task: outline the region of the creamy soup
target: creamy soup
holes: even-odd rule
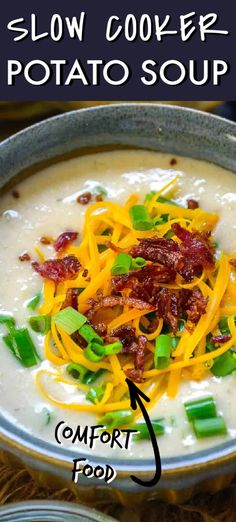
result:
[[[158,192],[171,181],[177,180],[162,194],[186,209],[188,200],[198,201],[201,209],[206,212],[219,215],[219,220],[213,231],[213,239],[219,243],[215,255],[219,257],[219,250],[228,254],[236,251],[236,182],[234,174],[212,164],[182,157],[174,158],[170,155],[147,151],[123,150],[97,153],[69,160],[49,167],[21,182],[13,192],[2,195],[0,203],[0,241],[1,245],[0,264],[1,291],[0,300],[0,311],[12,314],[18,328],[27,327],[42,361],[26,369],[12,353],[1,337],[0,342],[0,398],[1,410],[6,417],[29,432],[43,439],[56,444],[54,434],[55,426],[62,420],[72,427],[98,424],[99,416],[85,411],[76,411],[57,406],[43,395],[36,383],[36,376],[39,371],[64,371],[63,365],[59,366],[48,360],[45,353],[45,336],[30,329],[28,323],[29,316],[39,313],[27,307],[29,300],[41,291],[45,280],[31,267],[31,261],[18,259],[26,251],[33,261],[39,261],[36,245],[48,260],[55,257],[54,244],[42,244],[40,238],[56,238],[64,231],[79,231],[78,239],[69,247],[78,246],[81,241],[85,213],[95,201],[95,194],[102,195],[104,200],[124,205],[130,194],[137,194],[139,198],[138,204],[143,204],[145,195],[151,191]],[[157,396],[152,401],[149,412],[152,419],[164,418],[165,433],[157,438],[161,456],[170,456],[194,452],[236,437],[236,422],[234,407],[236,397],[235,376],[233,372],[223,377],[215,375],[208,370],[195,380],[185,368],[180,376],[176,395],[170,399],[167,387],[159,400]],[[186,401],[198,399],[211,395],[215,400],[218,417],[222,414],[228,434],[197,438],[192,423],[187,418],[184,405]],[[86,393],[72,380],[72,384],[51,382],[46,373],[42,376],[43,386],[62,403],[93,404],[84,398]],[[130,457],[141,459],[153,455],[151,445],[148,439],[131,443],[130,449],[125,452],[117,447],[111,450],[106,445],[100,446],[98,442],[94,450],[103,455]],[[91,201],[85,206],[79,202],[80,196],[87,192],[92,194]],[[231,283],[231,298],[234,290],[234,269],[232,266]],[[6,335],[5,326],[0,324],[1,336]],[[79,452],[87,451],[87,447],[80,443]],[[223,305],[230,305],[231,316],[236,297],[234,301]],[[221,338],[220,343],[215,345],[215,349],[223,346]],[[160,379],[159,375],[154,375],[153,381]],[[207,353],[203,346],[199,353]],[[136,382],[137,386],[143,386],[142,382]],[[147,396],[150,390],[143,388]],[[230,335],[222,341],[228,342]],[[145,232],[139,234],[144,238]]]

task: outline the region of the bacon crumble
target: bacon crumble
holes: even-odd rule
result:
[[[75,279],[76,278],[81,267],[81,265],[79,261],[76,257],[71,255],[60,259],[50,259],[43,262],[44,263],[33,262],[32,266],[36,272],[37,272],[44,278],[52,280],[58,283],[67,280]]]
[[[213,336],[211,338],[211,342],[214,344],[222,344],[230,340],[231,339],[231,335],[229,334],[221,334],[223,335]]]
[[[80,204],[85,205],[86,205],[90,202],[92,198],[92,194],[90,192],[86,192],[78,196],[76,201]]]
[[[193,210],[197,208],[199,208],[199,204],[198,201],[197,201],[193,199],[188,199],[187,202],[188,209],[192,209]]]
[[[13,188],[12,193],[13,198],[18,199],[20,198],[20,194],[18,190],[14,189]]]
[[[67,247],[78,238],[78,233],[73,231],[67,231],[60,234],[54,243],[54,248],[56,252],[60,252],[60,253],[66,250]]]
[[[50,238],[46,236],[41,236],[39,240],[41,244],[45,245],[49,245],[52,244],[53,240]]]
[[[61,309],[63,309],[70,306],[76,310],[78,310],[78,303],[79,289],[77,288],[69,288],[66,293],[66,297],[61,307]]]
[[[18,257],[21,262],[28,261],[32,260],[31,259],[31,258],[30,254],[26,251],[24,252],[22,252]]]

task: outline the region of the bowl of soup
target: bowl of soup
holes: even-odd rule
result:
[[[78,522],[114,522],[116,520],[96,510],[72,503],[60,501],[40,501],[33,501],[13,503],[0,507],[0,513],[2,522]]]
[[[93,502],[95,498],[119,499],[129,503],[138,499],[160,497],[173,501],[185,498],[202,484],[212,490],[224,486],[235,471],[235,450],[236,422],[234,418],[236,317],[236,234],[234,219],[236,214],[235,149],[236,127],[234,123],[190,109],[144,104],[119,104],[76,111],[46,120],[19,133],[0,144],[1,187],[0,210],[0,235],[1,241],[0,356],[1,408],[0,441],[4,456],[11,455],[28,467],[40,482],[72,487],[83,501]],[[140,391],[151,425],[147,426],[142,409],[131,405],[128,383]],[[158,471],[151,436],[157,441],[162,467],[161,479],[148,489],[139,481],[150,482]]]

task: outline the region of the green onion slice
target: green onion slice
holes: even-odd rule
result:
[[[177,347],[179,343],[180,339],[181,338],[177,336],[173,336],[172,338],[171,336],[171,344],[172,350],[176,350]]]
[[[28,321],[31,327],[35,332],[40,333],[44,335],[48,333],[51,327],[51,317],[48,315],[41,315],[37,316],[33,316],[28,319]]]
[[[135,434],[134,437],[135,440],[141,440],[148,439],[150,438],[150,434],[147,426],[145,422],[141,422],[131,426],[130,429],[135,430],[136,430],[140,433]],[[152,425],[155,435],[158,436],[163,435],[165,431],[165,428],[163,424],[164,418],[159,418],[161,419],[152,420]]]
[[[213,436],[218,435],[223,435],[227,433],[227,429],[224,420],[222,416],[217,416],[212,418],[198,419],[194,419],[193,424],[194,431],[197,438],[201,438]]]
[[[236,372],[236,353],[230,350],[214,359],[214,363],[210,370],[212,374],[218,377],[223,377],[232,374],[235,370]]]
[[[163,196],[159,196],[157,200],[157,202],[165,204],[167,204],[179,207],[181,205],[179,205],[175,202],[174,201]]]
[[[33,310],[35,310],[39,304],[41,299],[41,293],[39,293],[37,294],[29,300],[27,302],[27,308]]]
[[[20,328],[22,329],[15,330],[14,334],[9,334],[3,337],[3,340],[6,345],[11,351],[17,359],[19,359],[23,366],[28,367],[34,366],[38,363],[39,359],[36,349],[31,337],[27,328]]]
[[[86,396],[86,399],[95,404],[96,404],[101,401],[102,397],[103,398],[106,387],[106,383],[102,383],[101,385],[93,387],[89,390]]]
[[[98,343],[99,344],[103,344],[103,340],[95,331],[89,324],[83,324],[83,325],[79,330],[79,334],[86,340],[88,344],[94,342]]]
[[[89,373],[91,372],[87,368],[80,364],[76,363],[69,363],[71,364],[67,365],[66,370],[69,374],[72,377],[77,380],[79,379],[83,384],[84,382],[84,380],[88,372]]]
[[[185,410],[189,421],[191,421],[195,419],[201,419],[212,418],[217,416],[216,405],[214,399],[211,397],[205,397],[203,398],[186,402],[184,404]]]
[[[141,268],[146,265],[146,261],[145,259],[141,257],[136,257],[138,258],[132,259],[130,268],[131,270],[135,270]]]
[[[97,372],[93,372],[88,370],[84,377],[84,384],[88,384],[88,385],[92,384],[98,380],[107,370],[100,368]]]
[[[171,339],[169,335],[161,334],[156,338],[154,354],[154,367],[157,369],[163,369],[169,366],[171,351],[172,347],[171,343]]]
[[[221,318],[218,324],[220,331],[222,335],[226,334],[230,334],[230,332],[228,324],[228,317],[225,317]],[[236,317],[235,315],[234,320],[235,326],[236,324]]]
[[[149,192],[148,192],[145,197],[144,202],[145,203],[146,203],[150,202],[156,193],[157,192],[153,190]]]
[[[0,316],[0,326],[1,324],[3,325],[7,328],[9,332],[13,334],[14,333],[16,329],[15,330],[15,325],[16,323],[14,317],[9,314],[1,313]]]
[[[94,342],[91,343],[90,342],[84,350],[83,349],[83,354],[89,361],[94,362],[98,362],[102,360],[103,359],[103,355],[98,355],[96,351],[96,347],[100,346]]]
[[[120,426],[132,423],[134,421],[134,417],[133,413],[129,410],[118,410],[118,411],[106,413],[103,417],[99,419],[99,422],[104,425],[108,428],[112,430],[113,429]]]
[[[97,186],[95,186],[93,192],[98,195],[107,196],[107,191],[103,186],[99,185]]]
[[[113,265],[111,269],[112,274],[115,275],[120,275],[128,273],[131,266],[132,261],[132,257],[129,255],[125,253],[118,253],[116,257]]]
[[[106,345],[93,344],[93,349],[97,355],[105,356],[109,355],[113,355],[121,352],[122,348],[122,343],[120,342],[116,342]]]
[[[134,205],[129,209],[129,213],[131,218],[132,224],[134,229],[142,231],[149,230],[154,228],[154,224],[153,221],[150,217],[145,206],[143,205]]]
[[[83,315],[71,307],[69,306],[59,311],[52,319],[52,321],[62,328],[70,335],[81,328],[85,323],[88,319]]]
[[[42,412],[45,418],[45,425],[49,425],[51,423],[53,415],[51,411],[46,407],[45,406],[42,410]]]

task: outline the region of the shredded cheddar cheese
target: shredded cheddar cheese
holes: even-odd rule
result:
[[[69,244],[65,254],[75,256],[83,267],[74,280],[66,280],[57,284],[46,278],[43,289],[43,303],[39,309],[40,314],[49,314],[52,319],[51,328],[45,337],[45,357],[54,367],[55,371],[40,369],[36,372],[36,382],[43,396],[59,407],[77,411],[85,411],[99,415],[105,413],[129,408],[130,404],[127,394],[126,373],[134,367],[133,352],[125,349],[120,353],[108,355],[97,362],[89,360],[84,353],[84,345],[53,322],[53,317],[63,306],[69,288],[80,289],[78,297],[78,311],[83,314],[87,313],[91,305],[91,299],[96,301],[98,291],[103,297],[112,295],[112,267],[119,251],[127,252],[143,239],[171,237],[178,246],[182,241],[173,233],[172,225],[179,223],[184,231],[203,233],[213,231],[220,216],[198,208],[194,209],[180,207],[158,199],[160,195],[173,189],[178,180],[178,176],[164,186],[144,204],[152,220],[160,216],[169,217],[165,222],[158,222],[152,230],[136,230],[133,226],[129,211],[131,207],[139,202],[139,196],[133,193],[123,206],[111,201],[103,201],[89,204],[85,214],[83,236],[80,245]],[[114,330],[124,326],[132,328],[137,339],[145,337],[146,341],[142,378],[139,385],[150,397],[149,410],[166,393],[170,399],[177,395],[182,377],[197,380],[204,378],[216,358],[232,348],[236,342],[236,329],[233,314],[236,314],[235,292],[236,282],[232,275],[228,255],[221,253],[213,269],[205,267],[188,282],[178,272],[174,281],[169,283],[162,282],[158,283],[160,289],[167,289],[174,292],[191,292],[197,289],[206,301],[206,309],[195,323],[185,315],[183,328],[178,331],[178,344],[171,354],[169,364],[163,368],[154,367],[155,341],[165,328],[165,319],[159,314],[155,301],[151,301],[151,307],[141,308],[126,304],[104,309],[98,320],[106,324],[108,335]],[[68,395],[68,401],[63,401],[53,395],[48,382],[52,381],[59,386],[71,385],[85,393],[90,387],[74,379],[69,380],[65,376],[65,367],[70,362],[81,365],[89,372],[105,371],[104,382],[105,389],[102,399],[92,404],[85,399],[79,403],[72,401],[73,394]],[[209,352],[207,348],[207,336],[219,335],[219,319],[225,316],[229,316],[228,323],[231,338]],[[36,245],[35,250],[41,262],[46,258]],[[127,297],[132,296],[131,288],[126,288],[123,295]],[[150,310],[155,313],[156,322],[152,324]],[[170,331],[171,340],[176,332]],[[109,240],[114,247],[107,247]],[[83,275],[84,269],[88,275]]]

